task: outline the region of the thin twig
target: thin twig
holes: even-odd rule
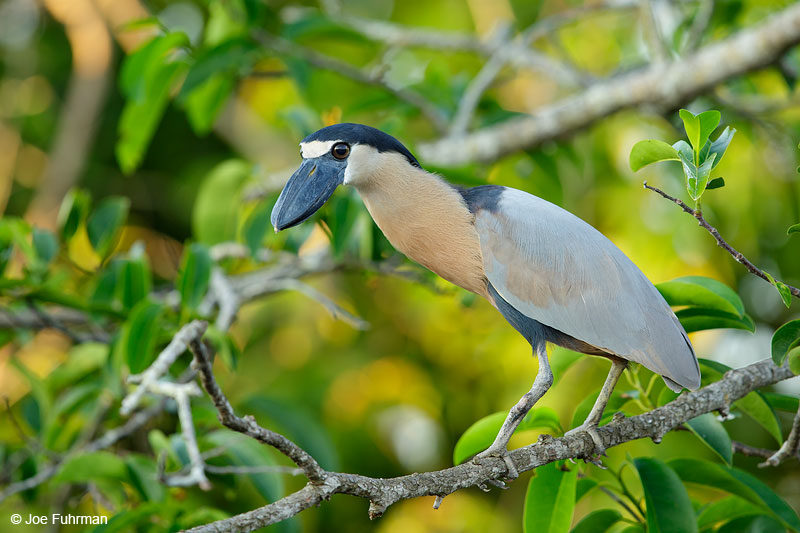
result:
[[[645,518],[641,517],[621,498],[610,489],[601,484],[597,487],[613,500],[627,511],[636,521],[640,523],[645,523]]]
[[[356,329],[365,330],[369,328],[369,323],[361,318],[351,313],[319,291],[311,286],[298,280],[291,278],[282,279],[274,281],[273,284],[276,290],[293,290],[301,293],[318,302],[326,308],[333,318],[341,320],[349,324]]]
[[[194,321],[179,330],[168,345],[158,356],[154,362],[140,376],[130,376],[128,381],[141,383],[135,390],[123,399],[120,412],[124,416],[129,415],[138,405],[144,395],[157,380],[164,376],[176,359],[185,351],[190,340],[202,336],[206,328],[206,323],[199,321]]]
[[[717,229],[709,224],[703,216],[701,211],[693,209],[680,199],[676,198],[657,188],[649,185],[646,181],[642,184],[645,188],[655,192],[664,198],[678,205],[682,210],[695,218],[700,226],[707,230],[714,238],[718,246],[722,248],[730,254],[735,260],[741,264],[751,273],[771,283],[767,274],[757,267],[742,254],[735,249],[723,239]],[[786,285],[793,296],[800,299],[800,289],[789,285]]]
[[[279,465],[247,466],[225,466],[205,465],[206,472],[210,474],[225,475],[246,475],[272,473],[277,474],[284,474],[296,476],[303,475],[303,470],[299,468]]]
[[[777,466],[787,459],[793,457],[799,460],[798,453],[800,446],[800,407],[795,415],[790,433],[778,451],[768,457],[766,461],[758,466],[760,467],[773,466]]]
[[[189,346],[194,356],[194,365],[200,375],[203,386],[216,406],[221,423],[230,429],[237,431],[268,445],[273,447],[291,459],[305,474],[311,482],[320,483],[324,482],[326,473],[312,456],[287,438],[273,431],[260,427],[252,417],[241,418],[236,415],[231,405],[218,385],[214,377],[210,362],[210,351],[207,345],[197,336],[191,340]]]
[[[768,458],[775,452],[767,449],[754,447],[738,441],[732,441],[732,451],[745,456],[754,457]]]
[[[220,267],[214,267],[212,271],[210,283],[210,292],[213,292],[218,306],[218,314],[215,323],[215,327],[220,331],[227,331],[230,327],[235,319],[240,307],[241,303],[239,296],[232,288],[229,279]]]
[[[211,484],[205,474],[205,464],[200,452],[195,433],[189,397],[202,394],[195,382],[183,383],[181,384],[160,380],[150,386],[150,390],[154,393],[173,398],[177,405],[182,434],[190,460],[190,469],[187,475],[168,476],[165,480],[169,486],[190,486],[197,485],[204,490],[211,490]]]

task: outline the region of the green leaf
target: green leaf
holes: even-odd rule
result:
[[[687,160],[691,161],[693,160],[694,154],[691,146],[685,141],[679,140],[671,146],[677,151],[679,155],[679,160],[681,153]]]
[[[271,206],[266,202],[260,202],[247,219],[245,223],[242,231],[245,243],[250,251],[251,255],[255,257],[258,251],[261,249],[264,238],[270,227],[270,216]]]
[[[602,533],[608,530],[615,524],[623,519],[622,515],[617,511],[613,509],[600,509],[592,512],[585,516],[571,531],[571,533]]]
[[[157,466],[155,461],[149,457],[139,454],[130,454],[125,457],[125,463],[128,470],[128,476],[132,485],[137,490],[143,501],[159,502],[163,502],[167,492],[159,479]]]
[[[200,243],[194,243],[185,248],[184,259],[177,280],[177,285],[181,298],[181,303],[184,308],[196,310],[208,290],[212,266],[212,261],[208,248]]]
[[[174,32],[156,36],[125,58],[121,66],[119,80],[123,95],[127,98],[141,101],[147,99],[148,86],[153,77],[157,76],[171,56],[175,55],[176,49],[190,45],[187,35],[181,32]]]
[[[800,341],[800,319],[795,319],[784,324],[777,329],[773,335],[771,343],[771,353],[774,363],[779,366],[782,365],[790,349]]]
[[[656,458],[649,458],[642,457],[634,459],[634,464],[639,474],[645,494],[647,526],[650,533],[688,533],[697,531],[693,508],[687,492],[676,473],[668,466]]]
[[[203,135],[209,132],[215,124],[217,117],[224,107],[236,85],[234,78],[229,75],[221,74],[212,77],[187,95],[184,104],[184,108],[191,127],[199,135]]]
[[[211,507],[203,506],[195,507],[178,516],[175,523],[176,529],[182,531],[201,526],[230,517],[230,514],[222,510]],[[275,528],[276,533],[286,531],[299,531],[299,528],[292,529],[286,522]]]
[[[459,464],[490,446],[501,427],[507,415],[507,412],[497,412],[480,419],[471,425],[461,436],[454,447],[453,456],[454,464]],[[559,418],[553,409],[546,407],[535,407],[529,412],[518,427],[517,432],[532,429],[548,429],[557,433],[561,432]]]
[[[763,395],[773,409],[779,410],[792,413],[796,413],[800,407],[800,398],[779,393],[765,392],[761,395]]]
[[[50,231],[34,227],[32,231],[32,243],[37,256],[43,266],[46,267],[54,258],[58,251],[58,242],[54,234]]]
[[[722,424],[718,421],[714,415],[710,413],[706,413],[688,421],[687,425],[694,434],[705,444],[729,465],[732,465],[732,445],[730,437]]]
[[[564,471],[555,463],[550,463],[537,468],[528,485],[523,514],[523,532],[528,533],[551,533],[568,532],[572,520],[575,503],[575,497],[577,474],[577,467]]]
[[[67,459],[53,480],[57,482],[85,483],[91,481],[109,480],[116,481],[128,481],[128,474],[126,465],[124,460],[113,453],[105,451],[96,451],[98,452],[84,453]]]
[[[226,454],[221,458],[227,458],[229,464],[240,466],[257,466],[274,465],[275,461],[267,448],[258,442],[243,435],[227,431],[216,431],[206,436],[207,440],[215,446],[226,450]],[[283,494],[283,481],[279,474],[273,473],[257,473],[238,476],[244,479],[249,479],[264,499],[269,502],[273,502],[279,499]]]
[[[7,216],[0,218],[0,243],[5,243],[6,247],[10,244],[16,246],[23,255],[27,261],[32,262],[36,260],[36,251],[29,241],[30,237],[31,229],[28,223],[17,217],[11,217]]]
[[[192,92],[214,76],[222,72],[234,74],[246,68],[250,68],[260,50],[258,46],[247,38],[237,37],[221,43],[200,53],[188,73],[177,97],[179,101],[184,101],[188,96]]]
[[[718,529],[716,533],[785,533],[786,529],[782,524],[771,517],[766,515],[753,516],[737,518],[727,523]]]
[[[772,407],[760,391],[753,391],[734,403],[733,405],[741,410],[766,430],[776,441],[780,445],[783,441],[782,433],[779,420]]]
[[[708,110],[697,115],[700,127],[699,139],[697,147],[702,148],[709,139],[710,136],[720,123],[721,117],[721,113],[716,110]]]
[[[787,360],[789,369],[796,375],[800,375],[800,345],[788,351]]]
[[[689,140],[696,154],[704,146],[710,135],[718,125],[721,119],[721,115],[719,111],[711,110],[703,112],[696,116],[686,109],[680,109],[679,114],[683,122]]]
[[[98,383],[91,382],[74,386],[68,389],[57,398],[53,411],[53,418],[68,417],[75,411],[87,402],[96,400],[97,396],[104,390]],[[59,433],[61,428],[58,428]]]
[[[194,237],[200,242],[211,244],[235,240],[237,236],[237,227],[240,208],[240,192],[252,173],[252,164],[236,159],[222,162],[211,170],[200,186],[192,213],[192,226]]]
[[[87,218],[90,208],[90,195],[87,191],[77,188],[73,188],[66,195],[60,207],[58,217],[58,224],[62,241],[67,242],[72,238],[77,231],[80,225]]]
[[[668,303],[672,306],[691,306],[717,310],[743,317],[745,312],[741,299],[735,291],[726,285],[714,279],[700,276],[684,276],[670,281],[657,284],[656,287]]]
[[[144,257],[119,261],[116,274],[116,279],[115,296],[120,303],[124,311],[129,311],[138,303],[147,297],[152,287],[152,275],[149,267]]]
[[[237,77],[246,71],[250,71],[260,52],[258,47],[249,39],[242,37],[235,37],[200,53],[186,76],[177,99],[185,108],[191,124],[196,133],[203,134],[210,130],[228,98],[233,91]]]
[[[711,180],[706,187],[706,190],[709,190],[721,188],[725,186],[725,183],[724,178],[720,177]]]
[[[789,227],[787,231],[787,235],[789,235],[793,233],[800,233],[800,223],[793,225]]]
[[[89,299],[90,306],[94,309],[109,309],[115,306],[116,289],[119,277],[119,271],[124,260],[112,260],[99,274],[96,279],[96,285]]]
[[[656,404],[659,407],[667,404],[673,401],[678,398],[679,394],[666,387],[661,390],[657,399]]]
[[[775,287],[779,294],[783,302],[787,308],[790,308],[792,295],[790,290],[788,286],[782,282],[776,279],[768,272],[764,271],[765,276],[767,277],[769,282]]]
[[[779,293],[784,304],[788,309],[791,305],[791,300],[792,296],[790,288],[784,283],[776,279],[774,284]]]
[[[123,32],[151,28],[163,28],[158,18],[150,15],[149,17],[137,18],[123,24],[117,28],[118,31]]]
[[[702,195],[706,188],[715,157],[713,154],[704,162],[698,167],[682,153],[679,154],[686,180],[686,187],[689,194],[696,202]]]
[[[763,514],[764,512],[763,508],[737,496],[730,496],[711,503],[704,507],[698,516],[698,526],[701,530],[713,527],[727,521],[745,516],[751,516]]]
[[[576,487],[576,494],[575,501],[577,502],[581,500],[587,493],[598,486],[600,484],[595,480],[589,477],[586,477],[578,479]]]
[[[137,374],[145,370],[155,358],[155,348],[160,328],[160,324],[164,309],[164,304],[156,303],[146,299],[139,302],[132,310],[123,330],[121,345],[125,359],[131,372]]]
[[[187,67],[185,55],[178,53],[178,49],[189,44],[188,38],[182,32],[174,32],[156,37],[127,57],[123,63],[120,74],[120,85],[126,100],[118,126],[119,138],[116,148],[117,159],[123,172],[130,173],[140,164],[146,149],[169,101],[170,91]]]
[[[146,98],[141,100],[133,99],[126,100],[118,125],[119,140],[116,145],[115,152],[118,163],[123,173],[130,174],[140,165],[152,137],[166,109],[172,88],[185,70],[186,65],[182,63],[171,63],[166,65],[153,76],[148,85]]]
[[[291,402],[267,397],[262,393],[255,393],[241,405],[242,410],[251,413],[259,419],[265,418],[269,423],[270,427],[274,427],[315,457],[321,466],[329,470],[337,470],[340,463],[328,430],[321,424],[316,414],[310,412]]]
[[[656,162],[665,161],[678,161],[680,160],[676,149],[668,144],[658,140],[651,139],[638,142],[633,147],[631,151],[629,161],[631,169],[635,172],[648,165]]]
[[[126,533],[132,531],[145,531],[152,526],[153,516],[157,516],[164,512],[164,505],[161,503],[150,503],[140,505],[133,509],[129,510],[121,510],[109,518],[107,524],[99,525],[92,530],[93,533]]]
[[[747,315],[740,317],[736,315],[712,309],[694,308],[681,309],[675,313],[687,333],[704,330],[729,328],[730,329],[741,329],[753,332],[755,331],[755,325],[751,317]]]
[[[115,238],[120,228],[127,218],[130,202],[127,198],[113,196],[102,200],[94,211],[89,217],[87,223],[87,231],[89,240],[92,246],[103,259],[112,251]]]
[[[720,163],[736,131],[734,128],[726,127],[717,139],[714,142],[708,141],[709,153],[707,157],[710,157],[712,153],[715,155],[712,166],[712,170]]]
[[[670,466],[683,481],[711,487],[717,490],[722,490],[738,496],[768,511],[787,526],[795,530],[800,529],[800,520],[790,506],[779,497],[764,483],[747,473],[735,468],[695,459],[679,458],[669,462]]]
[[[698,151],[702,146],[699,141],[700,137],[700,122],[697,116],[685,109],[679,110],[679,115],[683,122],[688,139],[695,151]]]
[[[84,343],[73,346],[68,353],[68,358],[48,375],[47,382],[51,390],[57,390],[74,386],[77,382],[93,372],[98,370],[106,364],[109,352],[109,345],[99,343]]]

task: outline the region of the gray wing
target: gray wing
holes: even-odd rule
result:
[[[594,346],[643,365],[670,380],[691,389],[699,387],[700,375],[697,360],[684,330],[665,300],[643,273],[609,240],[590,225],[568,212],[546,201],[516,189],[503,188],[492,204],[475,208],[475,224],[480,240],[486,276],[502,298],[526,316]]]

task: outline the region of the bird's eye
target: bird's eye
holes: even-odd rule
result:
[[[341,142],[334,145],[331,150],[332,155],[337,159],[342,160],[348,156],[350,152],[350,146],[346,143]]]

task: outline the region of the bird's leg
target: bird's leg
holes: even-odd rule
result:
[[[512,479],[518,478],[518,471],[509,455],[507,447],[509,440],[522,420],[539,399],[543,396],[553,383],[553,376],[547,356],[545,342],[536,348],[539,365],[537,375],[531,389],[512,407],[494,441],[491,446],[476,456],[477,461],[483,457],[494,456],[503,458],[507,467],[507,478]]]
[[[572,435],[581,432],[585,432],[589,434],[594,442],[596,455],[605,455],[605,448],[597,430],[600,421],[604,410],[617,383],[624,370],[627,366],[627,361],[620,359],[613,359],[611,368],[605,382],[595,403],[589,414],[583,424],[567,432],[566,435]]]

